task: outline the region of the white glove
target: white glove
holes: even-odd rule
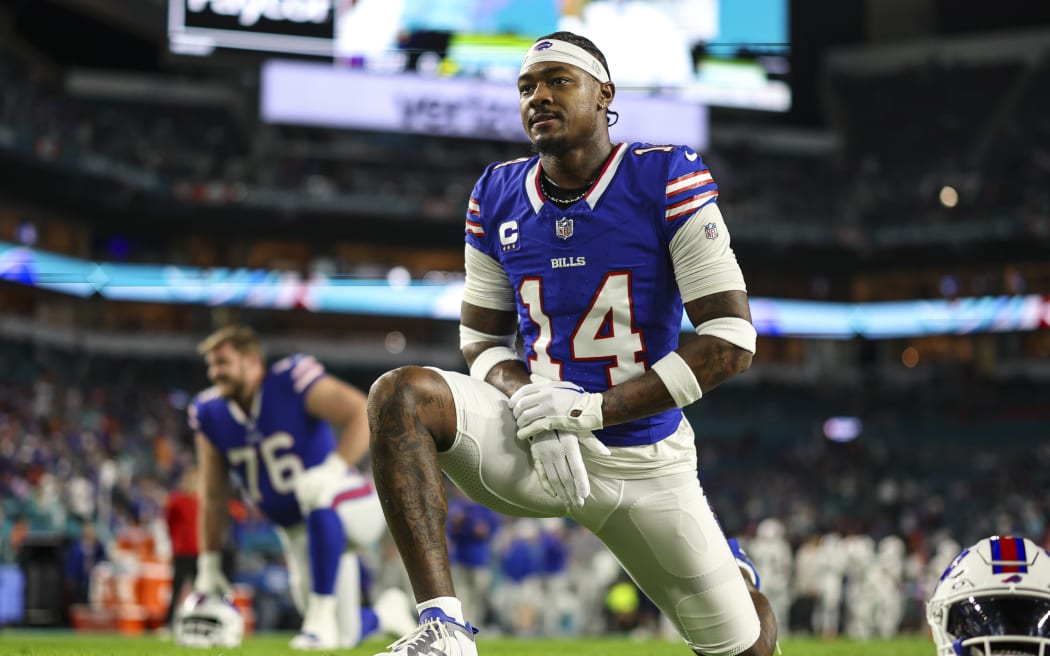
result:
[[[551,430],[574,433],[590,432],[603,427],[602,394],[588,393],[581,387],[569,381],[550,381],[536,375],[531,375],[532,382],[520,388],[510,397],[509,404],[518,425],[517,438],[526,439]]]
[[[223,596],[232,596],[232,587],[222,570],[221,561],[221,553],[214,551],[200,553],[197,559],[197,572],[193,587],[194,591],[206,594],[215,594]]]
[[[581,507],[590,492],[589,481],[580,448],[582,446],[593,453],[609,455],[609,449],[589,432],[602,427],[601,394],[588,394],[576,384],[566,381],[551,381],[534,373],[530,378],[533,382],[520,388],[508,401],[518,425],[517,438],[529,439],[535,470],[545,491],[565,503]]]
[[[576,434],[555,430],[551,430],[530,438],[530,446],[534,467],[543,488],[547,493],[567,504],[582,507],[590,491],[589,479],[580,449],[581,440]],[[609,450],[591,434],[588,439],[598,446],[592,448],[600,453],[609,454]]]
[[[295,480],[294,491],[302,513],[307,515],[314,510],[324,506],[331,502],[330,498],[325,499],[325,492],[330,491],[332,486],[346,479],[352,469],[342,456],[333,450],[324,461],[302,472]]]

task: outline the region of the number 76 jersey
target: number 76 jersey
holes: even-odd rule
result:
[[[717,200],[717,185],[699,156],[686,147],[620,143],[614,150],[601,172],[582,199],[564,210],[546,199],[540,183],[541,167],[539,156],[490,165],[475,186],[467,209],[466,244],[496,261],[506,273],[514,298],[529,371],[550,379],[569,380],[595,393],[639,376],[678,345],[683,308],[670,251],[673,236],[704,206]],[[681,410],[673,409],[643,419],[605,428],[594,434],[608,446],[652,444],[672,434],[681,420]],[[720,219],[703,227],[706,240],[728,240],[728,234]]]
[[[188,411],[190,427],[205,436],[221,454],[242,490],[268,519],[282,527],[294,526],[304,520],[295,493],[295,482],[304,471],[321,463],[335,448],[335,439],[330,425],[306,412],[306,395],[312,386],[326,374],[323,365],[310,355],[293,355],[272,365],[265,376],[247,414],[236,403],[221,396],[214,387],[204,390],[195,397]]]

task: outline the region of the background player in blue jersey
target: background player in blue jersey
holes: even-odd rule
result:
[[[391,653],[477,654],[476,645],[453,589],[444,530],[446,504],[441,469],[473,499],[503,513],[524,516],[571,517],[601,539],[697,654],[767,656],[775,649],[776,626],[766,598],[744,579],[699,483],[693,431],[680,410],[727,379],[749,368],[755,345],[745,285],[717,204],[717,184],[697,153],[685,146],[613,143],[607,127],[615,91],[602,53],[587,39],[563,31],[538,39],[526,54],[518,80],[522,124],[538,155],[489,166],[476,184],[468,204],[465,253],[466,277],[461,319],[461,347],[471,375],[410,366],[388,372],[373,385],[369,401],[373,465],[385,514],[410,576],[421,613],[419,628],[391,647]],[[680,340],[683,306],[698,333]],[[518,333],[524,345],[524,358],[514,350]]]
[[[327,649],[354,645],[381,622],[374,611],[360,606],[359,564],[354,549],[377,542],[386,528],[373,485],[354,465],[365,455],[369,443],[363,392],[325,372],[323,365],[309,355],[293,355],[266,368],[259,339],[249,327],[227,326],[208,337],[197,347],[208,367],[207,375],[213,386],[197,395],[190,408],[189,419],[194,432],[200,471],[201,547],[195,589],[206,593],[228,593],[231,586],[221,571],[219,551],[228,524],[227,503],[232,472],[245,494],[277,527],[288,564],[292,596],[303,617],[302,629],[290,645],[297,649]],[[387,629],[395,629],[398,593],[392,592],[375,603]]]

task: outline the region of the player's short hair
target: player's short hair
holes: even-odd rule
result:
[[[603,67],[611,81],[612,78],[606,58],[600,49],[588,38],[569,31],[558,31],[539,37],[535,42],[543,41],[548,39],[564,41],[583,49],[596,58]],[[617,122],[619,114],[614,110],[606,107],[607,120],[610,126]]]
[[[255,331],[251,327],[240,325],[229,325],[215,331],[200,342],[197,346],[198,355],[205,355],[228,343],[239,353],[243,355],[248,354],[262,355],[261,341]]]
[[[611,76],[606,58],[599,48],[589,39],[583,36],[567,31],[558,31],[547,35],[539,37],[535,42],[551,39],[567,42],[583,49],[596,58],[602,65],[607,75]]]

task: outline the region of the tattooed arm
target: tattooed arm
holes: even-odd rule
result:
[[[691,368],[704,394],[729,378],[748,369],[753,354],[715,336],[688,334],[682,334],[677,352]],[[673,408],[675,405],[665,385],[654,371],[650,370],[640,377],[614,386],[603,392],[602,412],[605,426],[627,422]],[[705,296],[686,303],[685,309],[694,326],[720,317],[738,317],[750,321],[749,307],[746,293],[741,291],[726,291]]]

